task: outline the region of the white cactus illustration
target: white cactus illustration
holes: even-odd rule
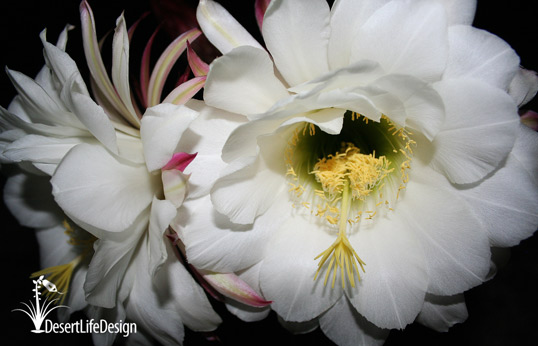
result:
[[[11,311],[21,311],[28,315],[31,319],[34,325],[35,329],[30,331],[34,333],[43,333],[41,326],[47,315],[54,310],[61,307],[67,308],[69,307],[64,305],[52,306],[50,305],[59,299],[58,298],[49,300],[47,296],[41,304],[42,299],[40,289],[44,286],[50,293],[64,294],[58,291],[57,287],[51,282],[45,279],[42,274],[37,280],[32,280],[35,286],[32,291],[34,292],[35,304],[30,300],[30,305],[23,302],[20,302],[27,307],[27,310],[21,309],[15,309]]]

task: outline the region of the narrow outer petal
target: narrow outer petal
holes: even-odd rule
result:
[[[227,297],[234,299],[244,304],[255,307],[264,307],[272,303],[264,299],[260,296],[247,284],[236,275],[232,273],[207,273],[202,276],[208,283],[220,293]]]
[[[197,19],[200,26],[205,35],[213,45],[219,49],[222,54],[226,54],[232,49],[239,46],[247,45],[262,49],[264,48],[218,3],[210,0],[201,0],[197,9]]]

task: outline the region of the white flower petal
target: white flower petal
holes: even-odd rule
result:
[[[161,174],[163,186],[163,191],[166,199],[174,208],[179,208],[183,202],[187,193],[187,184],[189,176],[176,169],[170,170],[163,170]]]
[[[143,148],[143,144],[139,136],[132,135],[117,131],[116,134],[119,153],[119,156],[133,163],[141,164],[145,164],[145,160]]]
[[[302,322],[312,320],[333,305],[343,294],[341,286],[336,284],[332,289],[330,283],[324,286],[323,281],[325,270],[320,271],[319,277],[314,280],[317,268],[317,263],[314,259],[317,255],[325,250],[334,240],[335,236],[326,232],[314,223],[317,219],[313,216],[294,215],[289,217],[285,223],[278,228],[273,229],[271,238],[267,244],[260,274],[260,283],[262,292],[267,300],[273,300],[272,307],[287,322]]]
[[[14,162],[29,161],[33,163],[43,163],[58,164],[69,151],[77,144],[96,142],[90,138],[71,137],[65,138],[58,138],[46,136],[32,135],[27,135],[15,141],[6,147],[4,154],[6,157]]]
[[[19,72],[6,69],[6,71],[18,93],[21,100],[25,105],[31,111],[32,121],[52,125],[59,124],[84,129],[83,124],[72,114],[66,109],[64,104],[50,96],[48,92],[44,89],[32,79]]]
[[[51,189],[48,177],[37,176],[32,174],[18,173],[8,178],[3,192],[4,201],[9,210],[15,217],[22,226],[36,228],[46,228],[55,226],[62,221],[62,213],[52,198]]]
[[[431,164],[437,170],[444,173],[451,181],[459,184],[472,183],[482,178],[493,170],[506,158],[514,143],[519,119],[516,106],[510,96],[501,90],[488,85],[477,80],[469,79],[455,79],[441,82],[435,86],[445,103],[446,115],[445,124],[432,143],[435,148],[435,152]],[[483,140],[488,137],[492,140]]]
[[[116,308],[112,309],[89,305],[85,311],[85,313],[89,318],[97,321],[101,320],[105,320],[111,323],[119,323],[119,321],[126,321],[126,315],[125,310],[122,304],[118,304]],[[109,346],[113,344],[115,339],[120,334],[114,333],[92,333],[92,340],[95,345],[105,345]]]
[[[301,322],[291,322],[285,321],[282,317],[277,315],[278,321],[288,332],[295,334],[302,334],[309,333],[313,331],[319,327],[319,321],[317,317],[309,321]]]
[[[259,307],[253,307],[236,301],[231,299],[226,299],[226,308],[233,314],[242,320],[248,322],[260,321],[268,316],[271,310],[270,305],[261,308]],[[240,271],[236,273],[239,277],[242,280],[246,283],[259,294],[261,291],[259,285],[259,274],[261,267],[261,263],[258,263],[248,268]]]
[[[154,285],[153,277],[149,275],[148,260],[148,253],[141,247],[133,263],[129,268],[129,274],[137,278],[133,282],[132,289],[125,307],[129,319],[137,324],[137,326],[153,337],[159,344],[172,345],[181,345],[184,337],[184,328],[181,317],[177,311],[174,311],[170,303],[170,294],[159,296],[164,292]],[[144,241],[141,246],[147,246]]]
[[[391,0],[364,0],[360,1],[352,0],[336,0],[331,9],[331,20],[330,18],[331,33],[328,48],[329,61],[331,69],[335,69],[344,67],[350,64],[350,59],[352,43],[355,36],[360,28],[374,12],[389,2]]]
[[[232,222],[242,224],[248,224],[253,223],[256,217],[263,214],[270,207],[276,196],[288,188],[284,178],[286,170],[284,153],[287,145],[287,135],[280,138],[273,136],[260,138],[260,154],[257,158],[251,157],[237,160],[222,171],[221,176],[216,182],[211,192],[211,199],[216,209],[229,217]]]
[[[513,97],[518,107],[520,107],[526,104],[533,99],[538,91],[538,74],[534,71],[528,70],[520,68],[514,78],[511,82],[508,89],[509,94]]]
[[[538,134],[522,125],[519,126],[519,134],[513,149],[503,167],[477,186],[459,191],[467,201],[478,218],[483,222],[487,229],[490,241],[492,246],[503,247],[516,245],[522,240],[532,235],[538,227],[538,187],[537,182],[538,168],[535,163],[538,156]],[[528,160],[520,155],[528,156]]]
[[[454,78],[473,78],[478,79],[504,90],[506,90],[519,68],[519,63],[520,59],[513,49],[504,41],[498,37],[486,31],[463,25],[449,27],[449,44],[450,46],[447,66],[443,78],[447,79]]]
[[[118,151],[115,129],[104,110],[98,105],[87,95],[81,92],[85,87],[80,76],[74,75],[67,83],[64,87],[61,94],[62,98],[80,121],[105,147],[116,154]]]
[[[72,76],[77,75],[81,75],[73,59],[65,52],[61,49],[45,41],[45,37],[41,37],[44,48],[44,53],[47,64],[58,79],[61,85],[65,85]],[[83,92],[85,95],[90,96],[86,88]]]
[[[437,92],[427,83],[411,76],[401,75],[388,75],[380,78],[371,84],[375,88],[380,88],[388,93],[392,96],[395,96],[402,102],[397,105],[403,107],[404,111],[401,118],[397,116],[397,112],[393,112],[389,107],[376,100],[375,105],[381,112],[389,117],[391,121],[401,126],[407,125],[411,128],[419,130],[423,134],[429,139],[432,140],[442,127],[445,119],[445,113],[443,101]]]
[[[71,150],[59,166],[51,180],[56,201],[66,213],[76,219],[100,229],[112,232],[119,232],[133,226],[140,213],[148,207],[151,202],[160,182],[156,181],[147,171],[145,166],[132,164],[115,157],[100,146],[93,146],[86,144],[81,144]]]
[[[226,307],[232,314],[236,316],[243,321],[248,322],[255,322],[260,321],[264,319],[268,316],[271,311],[270,305],[262,308],[249,306],[230,299],[226,301]]]
[[[243,46],[234,49],[224,56],[213,61],[210,68],[204,91],[204,100],[210,105],[230,112],[247,115],[266,112],[276,101],[289,95],[279,79],[275,77],[273,63],[266,51],[247,46]]]
[[[329,22],[330,12],[327,2],[323,0],[298,0],[292,1],[272,0],[265,14],[262,31],[266,45],[272,56],[279,71],[287,82],[292,86],[305,82],[322,74],[328,72],[328,63],[327,48],[330,32]]]
[[[219,49],[222,54],[226,54],[231,50],[236,47],[247,45],[262,49],[262,47],[219,3],[209,0],[201,0],[198,6],[196,15],[199,24],[205,35],[212,44]]]
[[[158,270],[162,267],[167,258],[167,251],[165,245],[165,241],[169,241],[164,236],[164,232],[168,229],[169,225],[176,215],[177,211],[176,207],[166,200],[159,200],[154,197],[151,207],[149,223],[149,230],[147,239],[148,247],[148,261],[147,265],[149,270],[150,276],[153,278]]]
[[[451,295],[463,292],[483,282],[488,272],[491,254],[488,238],[484,228],[466,203],[456,194],[450,191],[452,187],[441,174],[437,173],[425,166],[420,167],[417,163],[414,167],[412,178],[407,187],[405,197],[398,205],[398,213],[402,214],[410,228],[421,243],[425,257],[428,270],[429,280],[428,292],[439,295]]]
[[[249,267],[260,261],[263,257],[266,243],[271,233],[278,227],[287,211],[288,215],[291,207],[284,203],[276,203],[262,216],[257,219],[253,226],[238,225],[231,223],[227,217],[212,209],[209,196],[191,201],[187,200],[179,211],[176,219],[171,226],[180,236],[186,247],[186,251],[188,262],[200,269],[209,269],[213,271],[225,273],[235,272]],[[241,252],[241,256],[236,255]]]
[[[214,182],[219,176],[220,171],[225,167],[225,163],[221,160],[221,154],[222,148],[230,133],[238,126],[246,121],[245,117],[206,106],[199,101],[191,100],[188,104],[189,107],[199,112],[199,116],[190,124],[189,129],[184,132],[177,146],[179,152],[197,153],[196,159],[189,164],[184,171],[185,174],[190,175],[189,182],[189,193],[188,198],[197,198],[207,195],[212,187]]]
[[[444,5],[447,12],[448,21],[449,25],[462,24],[471,25],[474,19],[477,4],[477,0],[440,0],[443,5]]]
[[[407,74],[430,81],[438,79],[444,71],[448,52],[447,27],[445,10],[439,3],[430,1],[393,1],[375,12],[361,28],[356,36],[352,51],[351,61],[353,62],[365,59],[376,61],[389,73],[396,73]]]
[[[374,345],[382,345],[388,336],[389,330],[380,328],[368,321],[356,311],[349,301],[346,296],[342,296],[331,308],[320,317],[320,326],[325,335],[335,343],[342,346],[363,345],[367,346]]]
[[[123,280],[126,271],[136,250],[139,241],[143,233],[147,228],[147,218],[149,218],[149,210],[143,211],[144,217],[139,218],[137,223],[130,228],[122,232],[116,233],[110,233],[104,238],[98,239],[94,244],[94,254],[90,263],[84,287],[87,302],[100,307],[109,308],[115,307],[118,301],[121,301],[120,289],[129,291],[130,289]]]
[[[160,168],[166,165],[176,151],[176,148],[181,136],[198,114],[197,112],[183,105],[178,106],[172,104],[164,103],[148,109],[142,119],[141,135],[147,167],[150,172]]]
[[[159,297],[167,297],[165,304],[172,304],[172,310],[177,312],[180,316],[184,324],[193,331],[213,331],[222,322],[220,318],[213,310],[203,290],[194,280],[191,275],[173,254],[172,249],[167,245],[168,258],[162,269],[158,271],[155,277],[154,285],[157,289]]]
[[[454,324],[463,322],[467,319],[468,314],[463,294],[460,294],[452,296],[437,296],[429,294],[426,297],[423,307],[416,321],[426,326],[439,332],[447,332]]]
[[[77,255],[75,251],[71,251],[75,248],[68,243],[69,237],[65,234],[66,228],[59,222],[54,226],[37,230],[35,234],[38,242],[40,259],[40,267],[45,268],[55,266],[61,264],[67,263],[74,259]]]
[[[113,39],[112,50],[112,79],[116,91],[122,102],[130,113],[129,119],[136,124],[139,123],[137,113],[133,105],[130,88],[129,71],[129,40],[125,20],[123,14],[116,21],[116,27]]]
[[[361,281],[355,289],[347,287],[346,294],[357,311],[369,321],[381,328],[403,328],[414,320],[421,309],[428,284],[427,264],[419,241],[409,229],[410,227],[404,219],[394,215],[393,219],[384,218],[374,219],[374,224],[370,225],[362,223],[358,232],[348,237],[356,252],[365,263],[365,273],[361,273]]]

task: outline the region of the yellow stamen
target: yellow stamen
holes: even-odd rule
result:
[[[42,275],[47,276],[47,280],[55,284],[58,291],[61,295],[58,302],[62,304],[65,299],[69,286],[73,272],[77,265],[79,264],[83,257],[82,255],[78,255],[75,259],[68,263],[51,267],[46,268],[37,272],[31,274],[30,278],[34,278],[39,277]],[[50,296],[55,293],[47,291],[44,295]]]
[[[64,232],[70,239],[66,242],[70,245],[80,248],[81,252],[76,258],[67,263],[42,269],[42,270],[32,273],[30,278],[34,278],[42,276],[46,276],[48,280],[56,286],[58,292],[47,291],[43,293],[49,297],[54,294],[60,294],[61,296],[57,302],[57,303],[62,304],[65,299],[71,280],[73,273],[76,268],[91,252],[93,248],[93,244],[96,238],[84,231],[84,233],[77,232],[65,219],[62,223],[66,230]]]
[[[341,212],[339,226],[339,232],[336,240],[330,247],[316,257],[315,260],[321,257],[314,279],[315,281],[317,276],[329,257],[331,257],[324,280],[324,285],[326,285],[331,271],[334,271],[331,287],[334,288],[336,273],[340,267],[342,286],[345,287],[345,276],[347,275],[349,281],[352,287],[355,287],[355,283],[354,272],[356,271],[359,282],[361,279],[357,264],[358,263],[364,273],[364,263],[359,257],[348,240],[346,232],[347,228],[347,216],[351,202],[350,190],[348,181],[346,181],[343,191]]]

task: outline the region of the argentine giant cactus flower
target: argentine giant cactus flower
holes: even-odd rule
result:
[[[491,266],[491,247],[509,247],[530,236],[538,227],[538,166],[538,135],[519,123],[518,104],[535,89],[536,79],[526,79],[519,66],[519,58],[506,42],[494,35],[472,27],[476,1],[368,0],[336,0],[331,9],[325,0],[272,0],[264,16],[262,29],[267,51],[217,2],[201,0],[197,16],[203,32],[224,55],[211,64],[204,91],[205,103],[225,111],[244,115],[250,120],[233,131],[222,150],[222,159],[228,163],[211,191],[211,197],[183,206],[183,212],[189,216],[191,231],[184,234],[187,256],[198,268],[223,272],[237,272],[262,293],[282,319],[305,331],[318,325],[329,338],[341,345],[382,343],[391,328],[402,328],[416,320],[436,330],[444,330],[467,317],[463,292],[485,281]],[[237,314],[251,320],[265,315],[250,309]],[[211,199],[214,209],[205,206]]]

